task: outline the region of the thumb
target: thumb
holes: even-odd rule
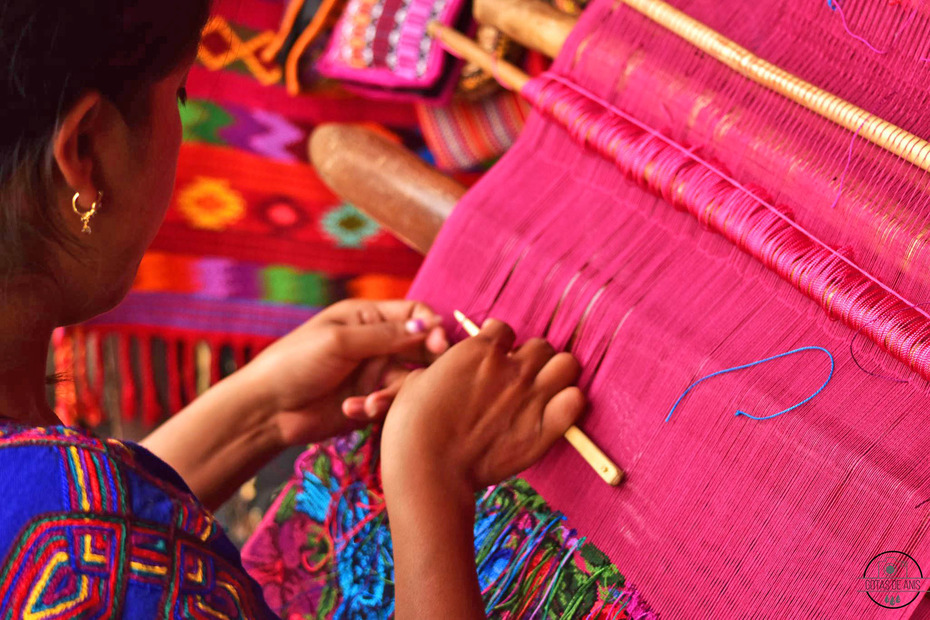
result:
[[[402,351],[417,343],[423,342],[430,329],[436,325],[422,319],[410,319],[406,321],[395,321],[366,324],[342,326],[338,328],[339,332],[337,340],[340,349],[339,353],[344,357],[356,360],[361,360],[373,357],[395,354]]]

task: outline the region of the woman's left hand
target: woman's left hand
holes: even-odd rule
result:
[[[289,445],[316,442],[353,430],[386,414],[411,366],[430,362],[449,347],[439,316],[423,304],[405,300],[379,302],[347,299],[331,306],[267,348],[240,372],[251,379],[250,384],[260,391],[275,413],[282,440]]]

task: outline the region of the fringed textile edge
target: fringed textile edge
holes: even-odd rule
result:
[[[236,334],[210,334],[181,330],[167,330],[163,327],[127,326],[93,326],[79,325],[57,329],[53,336],[51,353],[55,371],[53,386],[54,410],[63,423],[93,428],[117,418],[122,422],[140,423],[145,430],[152,428],[184,407],[203,391],[243,365],[276,339],[271,337]]]

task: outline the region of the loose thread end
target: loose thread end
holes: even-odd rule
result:
[[[819,346],[805,346],[757,361],[742,365],[714,372],[694,382],[681,394],[672,407],[665,421],[667,422],[684,397],[699,384],[711,378],[728,373],[746,369],[791,355],[806,351],[820,351],[828,356],[830,363],[830,368],[828,376],[823,384],[812,394],[805,399],[775,414],[760,417],[754,416],[741,410],[737,410],[733,417],[743,416],[757,421],[766,420],[785,414],[805,404],[821,393],[831,381],[835,368],[835,361],[831,351]]]

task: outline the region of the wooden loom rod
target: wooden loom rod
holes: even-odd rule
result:
[[[661,0],[617,0],[693,45],[746,78],[779,94],[805,108],[886,150],[926,171],[930,171],[930,143],[923,139],[847,101],[804,80],[757,56],[726,37]],[[540,0],[476,0],[475,12],[481,22],[494,26],[515,39],[529,46],[554,56],[565,42],[564,31],[565,18],[559,18],[559,23],[545,29],[540,35],[545,41],[540,42],[537,37],[527,37],[519,20],[541,20],[548,14],[536,5]]]
[[[862,137],[926,171],[930,171],[930,143],[887,121],[768,62],[661,0],[618,0],[695,46],[740,74],[852,132],[857,132]]]
[[[504,85],[509,89],[520,92],[525,85],[530,80],[529,76],[510,63],[499,61],[482,49],[472,40],[453,29],[445,26],[438,22],[433,21],[428,24],[427,33],[432,37],[442,42],[445,48],[458,57],[470,62],[491,73]]]
[[[319,176],[340,197],[364,210],[414,249],[424,254],[428,252],[443,223],[465,191],[465,187],[429,166],[421,159],[402,146],[377,133],[357,125],[325,124],[318,127],[312,134],[309,147],[310,157]]]
[[[562,12],[540,0],[475,0],[473,12],[477,21],[495,27],[529,49],[534,49],[553,59],[558,53],[577,22],[577,18]]]

